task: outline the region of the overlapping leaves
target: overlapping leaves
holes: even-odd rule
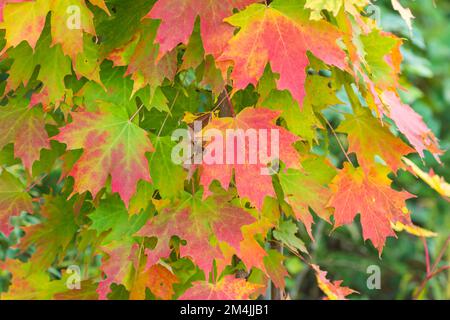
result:
[[[438,159],[442,153],[437,139],[419,115],[399,98],[401,40],[376,28],[372,20],[360,14],[369,1],[276,0],[269,4],[251,0],[201,1],[38,0],[32,1],[9,0],[0,3],[0,28],[5,30],[1,71],[8,75],[2,88],[0,139],[2,170],[0,177],[0,231],[8,236],[12,229],[10,218],[27,212],[42,222],[25,228],[19,251],[35,250],[30,263],[23,264],[11,259],[2,266],[14,275],[8,298],[75,298],[61,283],[67,278],[64,269],[60,280],[47,283],[46,268],[60,265],[65,258],[79,261],[68,253],[70,246],[76,247],[86,266],[101,254],[101,266],[84,272],[83,285],[86,289],[77,297],[95,298],[166,299],[250,299],[264,293],[268,278],[282,291],[287,274],[282,253],[266,247],[278,241],[291,251],[308,257],[308,249],[298,235],[302,224],[311,238],[317,217],[338,226],[351,223],[359,213],[363,235],[381,252],[387,238],[400,228],[416,231],[406,206],[411,194],[393,189],[388,174],[403,168],[406,154],[430,152]],[[193,125],[189,118],[201,121],[201,134],[212,129],[227,137],[229,130],[265,130],[267,141],[279,133],[279,156],[267,155],[250,164],[249,159],[262,151],[247,142],[231,145],[232,157],[217,158],[218,139],[202,141],[206,157],[221,161],[197,164],[172,162],[171,151],[177,142],[169,136],[173,130]],[[338,137],[330,121],[335,106],[345,104],[336,94],[341,90],[346,92],[346,112],[336,131],[347,135],[348,149],[339,141],[345,164],[337,163],[327,144],[330,134]],[[355,291],[328,280],[320,267],[312,265],[319,286],[330,299],[343,299]],[[413,169],[444,196],[445,183]],[[263,174],[274,160],[280,162],[275,173]],[[412,16],[394,0],[398,10],[408,20]],[[251,275],[245,279],[236,276],[238,270]],[[397,128],[412,146],[394,133]],[[49,176],[42,188],[36,188]]]

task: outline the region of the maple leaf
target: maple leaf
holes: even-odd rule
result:
[[[87,6],[85,0],[50,0],[50,9],[52,13],[51,18],[51,24],[52,44],[60,44],[64,53],[72,58],[72,61],[76,61],[77,56],[83,52],[84,44],[83,40],[84,32],[88,33],[92,36],[96,36],[93,19],[94,16]]]
[[[113,61],[115,66],[127,66],[126,75],[130,74],[134,82],[133,93],[134,93],[148,85],[152,88],[160,85],[165,78],[167,78],[172,81],[177,71],[177,54],[175,50],[165,55],[160,59],[157,60],[159,47],[154,41],[158,27],[158,22],[151,20],[144,20],[134,38],[124,46],[111,52],[108,58]]]
[[[216,66],[216,63],[212,56],[207,56],[205,60],[204,68],[203,73],[203,77],[201,83],[204,87],[210,88],[215,96],[219,96],[225,89],[226,82],[223,78],[222,72],[218,66]]]
[[[277,86],[279,90],[288,89],[294,98],[302,105],[305,94],[304,86],[306,75],[306,68],[309,63],[307,50],[326,63],[336,66],[342,69],[346,67],[345,54],[336,43],[341,34],[334,26],[323,21],[310,21],[305,14],[301,3],[296,0],[279,0],[273,2],[268,6],[257,4],[251,5],[244,10],[225,20],[231,24],[241,28],[237,35],[233,37],[218,61],[234,61],[234,68],[231,76],[234,81],[234,89],[243,89],[250,84],[256,85],[263,73],[267,63],[269,62],[273,71],[280,74]]]
[[[265,240],[266,236],[271,229],[275,227],[275,225],[272,219],[267,218],[269,212],[278,210],[277,200],[270,198],[266,198],[265,204],[261,213],[262,217],[253,223],[242,227],[243,240],[240,243],[239,257],[244,263],[247,269],[250,270],[254,267],[258,268],[266,274],[268,273],[265,265],[264,260],[267,255],[267,253],[261,245],[260,242]],[[279,217],[279,211],[276,215]],[[276,205],[276,208],[272,207]]]
[[[266,99],[261,104],[262,107],[274,110],[282,111],[280,117],[286,121],[287,128],[293,133],[298,135],[312,144],[315,139],[316,141],[316,129],[321,126],[320,122],[315,115],[311,104],[305,103],[304,104],[302,109],[300,109],[298,104],[291,96],[288,91],[284,91],[272,90]]]
[[[71,68],[71,62],[69,57],[64,55],[61,45],[57,45],[51,46],[51,36],[47,27],[43,33],[36,46],[34,60],[36,64],[40,66],[39,73],[37,79],[43,83],[43,87],[40,93],[34,92],[31,98],[31,106],[42,102],[44,109],[48,110],[50,104],[55,104],[57,107],[63,101],[67,92],[65,85],[64,78],[72,73]]]
[[[2,26],[6,31],[7,44],[5,48],[14,47],[24,40],[28,42],[33,49],[43,30],[48,12],[51,12],[51,24],[52,44],[60,44],[65,55],[70,56],[75,64],[77,56],[83,52],[84,43],[83,38],[85,32],[95,36],[95,31],[92,13],[87,6],[85,0],[38,0],[34,1],[6,1],[9,2],[20,2],[7,5],[4,12],[5,18]],[[102,0],[93,4],[105,7]]]
[[[331,281],[326,278],[327,272],[321,270],[319,266],[312,264],[311,266],[316,274],[316,279],[319,287],[326,295],[329,300],[348,300],[345,298],[349,295],[357,292],[347,287],[342,287],[341,285],[343,281],[342,280],[336,281]]]
[[[284,255],[275,250],[272,249],[268,251],[268,255],[264,257],[264,264],[268,274],[276,287],[284,290],[285,286],[285,277],[289,276],[287,271],[283,264],[285,259]]]
[[[108,4],[113,9],[110,15],[102,15],[95,27],[98,37],[105,40],[100,43],[100,57],[106,57],[113,51],[120,48],[134,38],[140,27],[143,19],[153,5],[154,1],[140,0],[110,0]],[[95,18],[99,18],[98,14]]]
[[[414,149],[405,144],[400,138],[394,136],[387,127],[386,123],[383,127],[376,118],[372,116],[371,112],[367,109],[357,108],[354,115],[346,115],[346,119],[340,125],[336,131],[348,133],[349,151],[356,153],[360,165],[366,170],[370,170],[375,160],[375,156],[380,156],[394,172],[401,168],[405,168],[401,158],[410,153],[415,153]]]
[[[3,10],[3,21],[0,25],[0,29],[5,29],[5,34],[6,44],[3,50],[19,45],[23,41],[27,41],[33,49],[34,49],[39,38],[44,28],[46,17],[49,10],[49,4],[47,0],[37,0],[35,1],[31,1],[11,3],[7,3]]]
[[[48,136],[45,127],[46,122],[44,114],[39,107],[28,107],[28,100],[20,98],[15,99],[11,99],[6,106],[0,108],[0,149],[9,143],[14,143],[14,154],[17,158],[21,158],[25,167],[31,172],[33,163],[40,158],[40,151],[44,148],[49,149],[50,147],[48,140]]]
[[[289,220],[283,220],[277,228],[273,230],[273,234],[274,238],[280,241],[285,245],[291,250],[295,252],[299,250],[305,253],[309,253],[303,241],[295,234],[299,231],[298,230],[297,224]]]
[[[88,0],[90,3],[102,9],[107,13],[108,13],[109,16],[110,14],[109,10],[105,2],[105,0]]]
[[[438,234],[434,232],[420,227],[414,224],[411,220],[406,218],[402,220],[398,219],[397,221],[391,223],[392,227],[395,231],[400,232],[404,231],[412,235],[423,238],[429,238],[436,237],[439,235]]]
[[[36,253],[32,256],[31,260],[36,268],[43,270],[51,266],[57,256],[60,262],[64,255],[65,251],[77,232],[78,226],[75,222],[75,216],[73,211],[74,199],[67,201],[63,196],[56,197],[46,197],[45,202],[41,209],[41,214],[44,218],[43,222],[39,224],[23,228],[25,232],[25,236],[21,239],[20,248],[24,250],[32,245],[36,246]]]
[[[129,114],[133,114],[136,110],[136,103],[134,99],[132,99],[133,86],[133,82],[130,78],[125,76],[126,68],[120,67],[121,68],[114,67],[110,61],[106,61],[101,67],[100,74],[101,84],[94,81],[87,82],[76,95],[77,99],[79,97],[83,99],[83,105],[86,109],[86,111],[97,111],[98,102],[101,101],[107,102],[126,108]]]
[[[402,40],[394,35],[389,33],[378,30],[374,30],[369,33],[361,35],[360,40],[363,45],[364,56],[362,58],[363,63],[369,71],[369,75],[376,85],[378,87],[383,89],[395,87],[398,85],[402,56],[400,52],[400,48],[402,44]]]
[[[224,242],[233,247],[236,252],[240,254],[240,243],[243,238],[241,228],[253,222],[254,218],[242,209],[229,204],[226,196],[220,196],[210,197],[206,200],[202,200],[200,192],[195,195],[183,194],[179,203],[174,207],[170,207],[163,210],[139,231],[139,235],[149,237],[158,237],[158,242],[154,249],[146,251],[148,258],[147,264],[149,267],[154,264],[161,258],[167,258],[170,252],[169,244],[171,237],[176,235],[188,243],[180,248],[180,257],[190,257],[207,275],[212,269],[213,259],[219,259],[223,258],[220,248],[211,242],[211,238],[215,237],[219,242]]]
[[[201,175],[200,184],[205,187],[204,198],[210,195],[209,187],[213,180],[218,180],[224,189],[228,189],[234,169],[237,192],[243,198],[247,197],[257,208],[261,209],[266,196],[275,197],[271,176],[262,174],[264,169],[271,160],[270,157],[277,157],[269,147],[272,140],[273,131],[277,131],[279,138],[279,160],[283,161],[289,168],[299,168],[299,157],[293,145],[299,138],[285,129],[274,124],[280,112],[259,108],[245,108],[234,118],[214,118],[205,128],[205,132],[211,129],[218,130],[221,134],[206,145],[205,157],[211,157],[210,164],[204,161],[201,167]],[[257,134],[261,130],[265,130],[267,136],[254,141],[245,135],[244,142],[239,143],[239,138],[233,137],[233,133],[245,132],[247,129],[256,130]],[[256,155],[259,159],[254,163],[249,160]],[[267,151],[263,150],[261,143],[267,143]],[[247,183],[252,180],[251,186]],[[226,147],[226,151],[222,150]]]
[[[282,253],[267,247],[269,241],[278,241],[292,251],[308,252],[297,234],[300,220],[311,236],[314,213],[330,223],[333,210],[335,227],[352,222],[359,213],[364,239],[370,240],[381,253],[386,238],[402,231],[420,237],[434,237],[438,234],[413,224],[405,203],[412,195],[392,189],[388,174],[403,168],[415,174],[448,200],[450,185],[433,171],[425,172],[403,156],[415,150],[424,158],[426,149],[439,160],[441,153],[438,141],[420,115],[399,99],[402,39],[381,30],[364,11],[370,0],[277,0],[271,1],[249,0],[82,0],[0,0],[0,29],[4,30],[0,56],[3,85],[0,115],[0,229],[7,237],[12,230],[11,217],[35,212],[41,222],[23,227],[25,235],[12,250],[33,251],[28,264],[13,260],[0,261],[0,277],[13,273],[9,293],[1,293],[1,299],[134,299],[178,297],[191,284],[181,299],[250,299],[266,293],[268,282],[283,290],[287,274]],[[185,168],[172,162],[171,152],[176,144],[169,136],[175,129],[192,125],[193,120],[203,121],[205,135],[210,129],[228,139],[228,130],[268,130],[267,141],[273,137],[271,129],[280,133],[279,155],[260,155],[246,138],[240,147],[234,139],[229,160],[215,152],[225,150],[216,135],[204,143],[206,159],[220,159]],[[354,153],[359,167],[354,169],[348,162],[339,173],[324,157],[336,148],[329,144],[323,114],[332,114],[339,103],[346,112],[338,130],[348,135],[349,152]],[[102,273],[100,278],[81,280],[82,290],[68,290],[65,264],[85,251],[86,266],[93,264],[91,259],[102,253],[101,266],[89,274]],[[330,281],[319,267],[312,264],[319,286],[330,299],[343,299],[355,292],[338,281]],[[397,0],[390,1],[411,29],[412,13]],[[275,159],[283,162],[275,177],[262,174]],[[410,143],[411,148],[390,130],[391,120]],[[338,99],[344,86],[354,113]],[[16,173],[24,169],[27,183],[35,181],[28,189]],[[39,177],[47,177],[38,189]],[[257,153],[259,162],[249,161]],[[62,277],[55,279],[57,269]],[[224,103],[231,89],[232,96]]]
[[[450,183],[446,182],[444,178],[435,174],[432,169],[428,174],[421,169],[413,162],[407,158],[401,158],[411,169],[413,173],[419,177],[433,189],[445,198],[450,200]]]
[[[408,8],[403,7],[399,1],[397,0],[391,0],[392,5],[395,10],[398,11],[401,16],[407,25],[409,30],[412,36],[412,20],[415,18],[410,9]]]
[[[9,3],[17,3],[29,1],[31,0],[1,0],[0,3],[0,22],[4,21],[3,20],[3,12],[5,5],[7,5]]]
[[[248,5],[258,1],[254,0],[213,0],[206,2],[202,0],[158,0],[146,17],[154,19],[161,19],[161,24],[156,37],[156,41],[160,44],[160,54],[161,56],[170,51],[180,43],[187,44],[190,37],[193,31],[196,18],[200,16],[200,30],[206,54],[211,54],[216,57],[222,52],[227,42],[233,35],[234,28],[223,21],[227,17],[233,13],[233,8],[241,9]]]
[[[90,280],[82,280],[80,283],[80,289],[72,290],[74,289],[69,289],[65,292],[56,293],[53,298],[56,300],[76,300],[87,301],[98,300],[98,295],[96,291],[98,285],[94,281]],[[67,282],[66,285],[67,288]]]
[[[335,175],[335,170],[321,158],[307,160],[304,164],[306,167],[303,172],[298,170],[290,169],[279,174],[281,185],[285,194],[285,201],[290,204],[297,218],[303,222],[310,237],[313,239],[312,230],[313,218],[308,208],[313,209],[320,217],[329,222],[329,217],[331,213],[327,207],[328,202],[332,195],[331,190],[326,186]]]
[[[35,270],[35,266],[31,262],[23,263],[18,260],[8,260],[3,267],[12,274],[12,281],[7,293],[2,293],[2,300],[52,300],[58,294],[65,293],[69,290],[67,287],[67,273],[63,273],[62,279],[50,281],[50,274],[45,270]]]
[[[238,279],[233,276],[226,276],[214,284],[212,284],[206,281],[202,281],[194,282],[192,287],[185,292],[179,299],[182,300],[248,300],[252,294],[262,287],[261,285],[251,283],[243,279]]]
[[[7,80],[7,84],[5,89],[5,93],[15,90],[22,84],[27,87],[28,82],[31,77],[36,66],[36,63],[32,48],[31,48],[27,42],[22,42],[16,47],[8,50],[8,55],[13,61],[9,72],[9,76]]]
[[[104,186],[109,174],[111,174],[112,191],[118,193],[127,206],[136,189],[139,180],[150,181],[149,165],[145,154],[154,150],[145,131],[131,122],[125,110],[120,107],[105,103],[101,103],[97,112],[72,112],[73,122],[62,128],[59,134],[51,139],[67,144],[68,149],[84,149],[83,154],[75,164],[69,175],[75,178],[74,192],[79,193],[89,191],[95,196]]]
[[[353,14],[355,13],[355,6],[360,7],[364,7],[371,2],[368,0],[306,0],[305,8],[311,9],[311,20],[319,20],[322,18],[321,13],[322,10],[327,10],[335,16],[337,16],[341,8],[344,7],[346,11],[347,11]]]
[[[195,23],[194,29],[185,50],[183,57],[183,62],[180,68],[182,70],[186,70],[190,68],[196,69],[202,63],[204,59],[205,53],[202,42],[199,25]]]
[[[174,295],[173,284],[179,283],[178,279],[173,273],[163,266],[158,264],[152,266],[148,269],[140,273],[134,284],[130,294],[130,298],[134,300],[145,300],[145,289],[148,288],[152,293],[156,297],[163,300],[169,300]]]
[[[97,208],[87,216],[92,220],[92,225],[88,228],[96,231],[98,235],[110,231],[103,239],[101,243],[106,244],[110,242],[123,240],[132,235],[136,232],[144,225],[148,218],[149,214],[144,213],[131,216],[128,214],[127,209],[117,194],[115,195],[101,200]],[[130,203],[131,206],[133,199]]]
[[[138,245],[127,239],[123,241],[114,241],[101,247],[102,251],[106,254],[106,259],[102,259],[101,271],[106,278],[99,282],[97,289],[97,292],[100,300],[106,300],[108,295],[111,291],[110,286],[113,283],[124,283],[128,285],[126,281],[131,271],[138,269],[138,261],[137,254],[139,250]]]
[[[345,224],[351,223],[357,214],[360,213],[364,239],[370,239],[381,255],[386,238],[390,236],[395,237],[395,233],[392,228],[391,223],[397,221],[403,217],[407,217],[406,200],[414,197],[406,191],[399,192],[390,188],[391,182],[387,176],[389,170],[381,166],[375,166],[366,174],[361,167],[356,169],[346,164],[333,181],[331,187],[334,193],[329,203],[330,206],[335,208],[334,216],[335,224],[335,228]]]
[[[336,89],[333,84],[333,79],[314,74],[308,74],[305,85],[306,95],[304,99],[302,108],[300,108],[298,102],[293,99],[289,91],[282,91],[276,90],[276,76],[271,72],[270,68],[266,68],[264,73],[258,84],[257,89],[260,97],[258,105],[269,109],[282,111],[281,118],[285,120],[287,129],[293,133],[298,135],[311,144],[317,142],[317,129],[322,128],[322,124],[316,115],[317,110],[333,105],[343,103],[336,96]],[[326,65],[315,59],[311,59],[310,64],[310,68],[317,70],[327,70]]]
[[[398,95],[392,91],[384,91],[381,97],[384,102],[390,108],[389,116],[395,123],[400,131],[403,133],[422,158],[424,157],[424,150],[428,150],[439,162],[439,156],[444,153],[439,147],[439,142],[433,133],[424,122],[421,116],[414,111],[409,105],[403,103]]]
[[[8,236],[12,229],[12,228],[9,224],[9,219],[11,216],[18,215],[23,211],[32,212],[33,210],[31,196],[26,191],[24,186],[19,180],[6,170],[3,170],[0,176],[0,232]]]
[[[136,193],[130,201],[129,205],[128,210],[129,215],[133,215],[138,214],[143,210],[149,209],[148,208],[153,205],[150,201],[153,197],[155,190],[153,184],[146,181],[141,180],[138,184]]]
[[[83,41],[84,46],[83,48],[83,52],[79,53],[74,61],[72,61],[74,68],[74,70],[78,78],[85,77],[86,79],[101,83],[100,75],[99,56],[99,48],[97,44],[92,41],[92,37],[87,34],[84,34]]]
[[[152,174],[152,179],[156,188],[158,189],[163,198],[169,198],[175,196],[184,189],[184,184],[187,174],[182,166],[174,164],[171,157],[173,148],[177,144],[172,141],[170,137],[152,137],[152,141],[156,151],[150,156],[150,167]],[[170,179],[166,179],[170,176]]]

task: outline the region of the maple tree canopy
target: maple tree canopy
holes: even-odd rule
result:
[[[414,225],[406,202],[415,195],[392,187],[392,178],[401,169],[415,172],[444,196],[443,181],[430,178],[405,156],[430,153],[439,161],[442,154],[437,138],[416,111],[402,100],[400,38],[379,28],[373,19],[364,14],[369,0],[273,0],[1,0],[0,5],[1,52],[0,63],[2,69],[0,119],[0,231],[8,238],[16,226],[24,231],[15,247],[19,253],[34,248],[29,261],[7,258],[0,266],[13,275],[9,289],[1,299],[28,299],[254,299],[267,293],[269,283],[282,292],[288,275],[282,248],[299,256],[311,268],[323,293],[330,299],[344,299],[355,291],[327,278],[333,277],[311,262],[307,242],[313,242],[316,222],[321,219],[339,229],[359,218],[361,237],[381,255],[388,237],[396,237],[396,230],[403,230],[422,237],[434,234]],[[242,163],[173,162],[173,150],[181,142],[171,137],[177,129],[191,130],[195,121],[200,121],[201,133],[210,130],[226,135],[229,130],[252,130],[268,132],[267,141],[276,136],[279,166],[274,174],[262,174],[269,162],[248,163],[253,155],[246,143],[231,150],[245,159]],[[81,266],[81,290],[72,292],[66,285],[68,265]],[[412,13],[393,0],[394,6],[411,27]],[[16,220],[25,215],[36,218],[34,224],[19,225]],[[60,279],[49,281],[48,269],[60,270]],[[329,141],[337,138],[339,152],[333,156]],[[200,150],[210,150],[214,140],[202,140]]]

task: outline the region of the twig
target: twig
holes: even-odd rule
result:
[[[429,274],[431,269],[430,268],[430,259],[428,245],[425,237],[421,237],[424,247],[426,263],[426,273]]]
[[[433,278],[444,271],[448,270],[450,269],[450,265],[444,266],[440,268],[436,271],[436,269],[438,265],[441,261],[450,243],[450,235],[446,240],[442,248],[439,253],[437,258],[434,262],[429,271],[428,270],[428,265],[427,266],[427,274],[425,278],[421,283],[418,288],[413,295],[413,299],[417,299],[425,288],[426,284]],[[428,250],[427,245],[426,247],[426,253]],[[429,263],[427,260],[427,264],[430,264]]]
[[[439,263],[442,259],[444,255],[446,250],[448,247],[450,243],[450,235],[446,240],[437,258],[431,268],[431,271],[434,271]]]
[[[450,270],[450,265],[446,266],[444,266],[440,268],[436,271],[432,273],[427,275],[420,285],[419,288],[414,295],[414,297],[412,298],[416,299],[419,297],[421,293],[424,289],[426,285],[430,280],[444,271],[449,270]]]
[[[232,103],[227,90],[225,89],[224,88],[225,95],[228,102],[230,108],[230,112],[231,112],[233,117],[235,117],[235,112],[234,107]]]
[[[30,192],[30,190],[36,186],[38,184],[49,175],[46,172],[45,174],[35,181],[28,187],[26,188],[25,192]]]
[[[276,287],[273,281],[270,281],[271,289],[271,300],[283,300],[283,293],[282,289]],[[281,242],[275,241],[271,241],[273,242],[270,242],[271,249],[273,249],[281,253],[283,253],[283,245]]]
[[[332,126],[323,114],[322,116],[323,118],[329,127],[336,139],[340,148],[344,154],[349,163],[353,165],[354,166],[351,160],[348,155],[348,154],[345,150],[345,149],[342,144],[333,127]]]
[[[165,125],[168,118],[171,113],[174,106],[178,98],[180,91],[178,90],[175,97],[169,110],[171,112],[168,112],[163,122],[157,135],[157,138],[159,138]]]

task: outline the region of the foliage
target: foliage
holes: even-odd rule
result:
[[[234,299],[274,298],[275,290],[284,297],[344,299],[374,297],[366,286],[366,266],[380,264],[387,273],[402,274],[401,282],[383,274],[383,297],[449,297],[442,285],[449,218],[441,213],[449,208],[447,156],[448,132],[445,109],[450,85],[447,39],[440,34],[421,34],[411,26],[411,11],[396,1],[382,3],[382,28],[369,13],[373,6],[368,0],[336,1],[294,0],[213,0],[207,5],[202,0],[7,0],[0,3],[1,54],[0,159],[2,170],[0,176],[0,285],[1,299]],[[232,146],[232,158],[214,163],[189,161],[191,156],[183,153],[184,163],[173,162],[173,152],[180,143],[171,136],[181,128],[191,132],[200,121],[200,137],[211,129],[227,137],[229,130],[265,130],[279,137],[277,160],[267,156],[256,164],[249,161],[254,154],[249,142]],[[428,4],[411,3],[412,12],[426,12],[412,23],[423,24],[429,19],[448,28],[444,14]],[[218,160],[216,139],[205,139],[196,151]],[[422,264],[422,243],[426,250],[424,273],[412,275],[409,265],[400,262],[405,257]],[[423,162],[438,173],[422,171]],[[71,289],[72,280],[80,281],[80,289]],[[441,195],[437,207],[429,200]],[[430,282],[434,292],[429,295],[425,289]],[[443,147],[433,132],[442,134]],[[354,267],[364,269],[353,277]],[[275,175],[261,174],[275,168]]]

